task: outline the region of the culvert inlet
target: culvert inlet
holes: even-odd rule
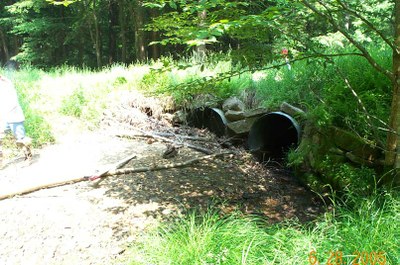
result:
[[[208,128],[211,132],[215,133],[219,137],[225,136],[227,129],[227,125],[228,121],[226,119],[222,110],[215,108],[203,107],[205,108],[198,108],[191,112],[189,116],[188,121],[189,125],[199,128]]]
[[[291,148],[297,147],[300,141],[301,128],[294,118],[287,114],[282,112],[272,112],[262,116],[253,123],[250,130],[248,138],[248,144],[250,152],[254,154],[258,158],[263,161],[270,159],[277,160],[283,159],[287,151]]]

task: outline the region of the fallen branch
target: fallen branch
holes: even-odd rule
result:
[[[154,134],[152,134],[144,132],[140,132],[139,134],[135,134],[131,133],[127,134],[116,134],[117,137],[124,138],[132,139],[138,137],[142,137],[151,138],[165,142],[171,143],[177,146],[184,146],[209,155],[213,154],[214,153],[210,150],[197,145],[195,145],[188,143],[184,142],[180,142],[164,137]]]
[[[108,169],[100,172],[97,174],[90,177],[89,176],[89,180],[93,180],[92,181],[97,179],[100,178],[106,174],[110,171],[121,168],[125,165],[131,160],[136,157],[136,154],[133,154],[119,161]]]
[[[74,184],[79,182],[86,181],[90,178],[86,177],[78,177],[80,178],[71,179],[71,180],[55,182],[47,184],[45,184],[33,187],[23,190],[14,192],[7,194],[0,195],[0,200],[11,198],[15,196],[22,195],[34,192],[39,190],[44,189],[52,188],[67,185]]]
[[[136,154],[131,154],[131,155],[119,161],[109,168],[100,172],[95,175],[91,176],[85,176],[68,180],[61,181],[50,183],[40,185],[23,190],[14,192],[7,194],[0,195],[0,200],[1,200],[13,197],[18,195],[22,195],[34,192],[39,190],[44,189],[52,188],[61,186],[74,184],[79,182],[91,180],[95,180],[102,177],[110,171],[118,169],[122,167],[131,160],[136,157]]]
[[[199,141],[210,142],[212,139],[206,137],[192,136],[186,135],[182,135],[171,133],[166,133],[158,132],[160,133],[155,133],[153,134],[158,136],[165,137],[174,137],[180,139],[195,141]]]
[[[109,171],[102,176],[103,177],[126,174],[136,173],[143,172],[154,171],[166,169],[182,167],[190,165],[198,162],[204,160],[206,160],[220,156],[222,156],[227,154],[231,154],[234,153],[229,151],[227,152],[222,152],[195,158],[190,159],[186,161],[180,162],[161,165],[156,165],[147,167],[131,168],[118,169]]]

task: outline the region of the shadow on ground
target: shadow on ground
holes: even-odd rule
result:
[[[107,177],[98,186],[105,190],[104,194],[109,197],[123,200],[125,204],[107,208],[107,210],[117,215],[122,214],[131,216],[132,225],[142,229],[147,219],[167,220],[194,210],[203,211],[212,208],[216,208],[226,213],[238,210],[248,214],[256,214],[265,217],[272,223],[278,222],[289,218],[296,218],[303,222],[314,219],[323,209],[319,199],[313,194],[298,183],[288,170],[276,167],[267,168],[260,165],[248,154],[239,150],[235,155],[228,155],[222,158],[205,161],[186,167],[141,173]],[[174,159],[162,159],[161,154],[166,145],[160,144],[151,144],[141,143],[145,144],[138,154],[137,158],[131,161],[126,167],[139,167],[165,164],[173,162],[179,162],[204,155],[195,151],[184,148],[180,149],[179,154]]]

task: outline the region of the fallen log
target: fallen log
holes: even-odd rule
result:
[[[107,174],[107,172],[117,169],[121,168],[126,165],[129,161],[136,157],[136,154],[133,154],[119,161],[111,167],[110,168],[99,172],[95,175],[89,177],[89,181],[90,179],[92,181],[102,177],[103,175]]]

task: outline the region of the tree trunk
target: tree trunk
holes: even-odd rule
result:
[[[154,44],[152,45],[151,46],[151,57],[153,60],[157,60],[160,56],[160,44]],[[151,41],[155,41],[159,40],[160,37],[158,32],[156,31],[152,31],[150,35],[150,39],[151,37],[149,44]],[[155,9],[151,9],[150,12],[150,14],[152,18],[156,18],[159,14],[158,13]]]
[[[93,13],[93,19],[95,30],[95,44],[96,56],[97,66],[99,69],[102,65],[101,52],[101,41],[100,32],[99,23],[95,8],[95,2],[94,0]]]
[[[67,53],[66,46],[64,45],[60,45],[62,46],[58,49],[55,49],[56,53],[55,56],[57,57],[58,55],[57,61],[56,59],[57,64],[61,64],[66,61],[67,57]],[[58,43],[65,43],[66,35],[66,31],[63,31],[58,35],[59,37]],[[64,9],[61,8],[59,12],[60,19],[61,23],[65,24],[65,18]],[[60,50],[62,52],[60,52],[56,50]]]
[[[4,33],[3,32],[1,28],[0,31],[0,39],[1,45],[3,56],[2,55],[2,60],[4,60],[3,63],[7,62],[8,61],[10,57],[9,58],[9,53],[7,44]]]
[[[387,151],[385,159],[386,165],[391,166],[395,169],[395,182],[399,182],[400,164],[400,145],[399,147],[400,139],[400,0],[396,0],[394,9],[395,19],[394,30],[395,28],[394,44],[395,48],[393,50],[393,67],[392,65],[393,76],[394,76],[392,81],[393,85],[393,90],[391,110],[389,125],[391,132],[388,133],[387,142]]]
[[[198,13],[199,23],[199,27],[202,28],[205,26],[206,22],[207,15],[207,11],[205,9]],[[205,44],[201,44],[196,47],[196,51],[200,56],[204,56],[206,52],[206,46]],[[199,3],[202,4],[204,0],[199,0]]]
[[[117,52],[116,39],[117,41],[116,33],[116,29],[118,25],[117,20],[118,22],[118,7],[116,1],[117,0],[109,0],[109,4],[108,8],[109,14],[109,43],[109,54],[108,63],[110,64],[114,63],[117,59]]]
[[[127,3],[123,0],[119,0],[119,5],[118,3],[119,9],[119,21],[120,33],[121,51],[121,55],[120,61],[124,63],[128,62],[127,61],[127,40],[126,33],[127,29],[126,28],[127,18],[126,11],[127,7]]]
[[[146,44],[145,35],[143,30],[144,22],[144,10],[142,1],[136,1],[133,12],[134,12],[135,35],[135,44],[136,58],[139,62],[143,62],[146,61],[147,57],[146,52]]]
[[[92,41],[95,50],[96,60],[97,67],[99,68],[102,66],[101,55],[100,34],[100,32],[98,20],[96,12],[96,1],[93,1],[93,5],[91,8],[89,1],[85,1],[85,7],[87,8],[87,12],[89,12],[92,21],[89,20],[88,23],[90,37]],[[94,30],[93,28],[94,25]]]

